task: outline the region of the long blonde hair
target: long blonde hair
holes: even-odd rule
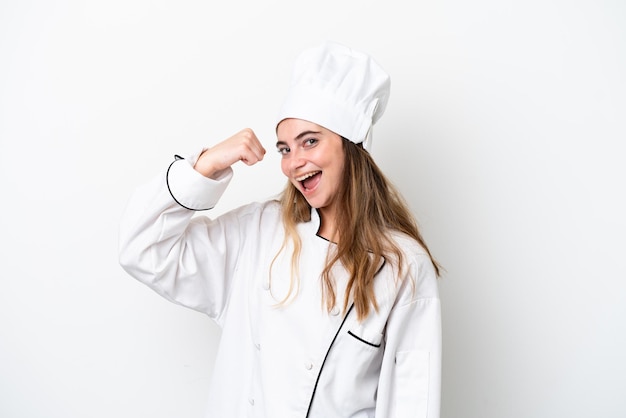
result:
[[[326,265],[322,273],[323,300],[329,312],[336,304],[336,293],[331,271],[334,264],[339,261],[349,274],[343,305],[344,312],[352,299],[359,320],[364,319],[369,313],[371,308],[377,310],[378,306],[374,291],[374,278],[379,268],[385,260],[391,258],[397,262],[398,272],[402,274],[403,256],[402,251],[391,237],[391,232],[396,231],[412,237],[423,247],[432,260],[436,273],[440,275],[440,266],[433,258],[419,230],[415,219],[401,195],[384,175],[367,151],[359,144],[342,139],[345,158],[344,171],[337,198],[336,222],[339,239],[334,251],[328,254]],[[301,240],[297,232],[297,224],[311,220],[311,207],[295,186],[289,182],[280,197],[285,235],[285,239],[272,264],[281,252],[286,249],[288,240],[292,243],[291,280],[289,292],[282,302],[286,302],[292,295],[298,284],[298,263],[301,251]]]

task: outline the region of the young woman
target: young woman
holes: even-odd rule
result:
[[[437,286],[438,266],[433,260],[411,214],[400,195],[385,178],[364,146],[371,138],[371,128],[384,111],[389,93],[389,76],[368,55],[331,42],[303,52],[296,61],[289,93],[278,118],[276,147],[282,158],[281,169],[289,181],[280,199],[246,205],[214,219],[193,214],[215,205],[232,176],[231,165],[239,161],[251,166],[263,159],[265,149],[252,130],[245,129],[216,145],[188,158],[177,157],[164,174],[136,191],[123,217],[120,233],[120,262],[129,273],[169,300],[207,314],[221,327],[222,333],[210,389],[207,417],[320,417],[435,418],[439,416],[441,355],[440,305]]]

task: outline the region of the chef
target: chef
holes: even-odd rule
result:
[[[373,126],[383,114],[390,94],[390,76],[368,55],[332,41],[303,51],[295,63],[288,92],[276,123],[276,146],[287,185],[278,199],[247,204],[215,218],[209,215],[233,176],[232,164],[242,162],[251,167],[263,159],[267,150],[249,127],[222,141],[184,157],[178,156],[151,182],[138,188],[128,204],[120,225],[120,263],[128,273],[170,301],[204,313],[217,323],[222,331],[208,395],[207,417],[231,418],[258,417],[272,418],[313,417],[438,418],[440,406],[441,353],[441,319],[437,280],[439,269],[402,197],[377,166],[369,152]]]

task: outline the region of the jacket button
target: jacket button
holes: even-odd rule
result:
[[[248,403],[249,401],[250,405],[254,405],[254,399],[252,398],[248,398]]]
[[[339,315],[340,312],[339,308],[335,306],[335,307],[332,308],[331,312],[330,312],[332,316],[335,316]]]
[[[259,350],[260,350],[261,346],[260,347],[260,343],[256,343],[254,344],[256,349]]]
[[[311,370],[313,368],[313,364],[311,363],[307,363],[306,362],[305,367],[307,370]]]

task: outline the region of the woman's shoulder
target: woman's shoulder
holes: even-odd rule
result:
[[[393,232],[390,236],[402,253],[403,279],[408,279],[412,283],[411,288],[414,290],[413,297],[434,297],[438,294],[437,289],[437,274],[434,263],[428,251],[414,238],[404,233],[398,232]]]
[[[405,233],[398,231],[390,231],[389,236],[395,245],[399,248],[402,253],[404,257],[410,258],[422,258],[425,256],[429,258],[428,251],[413,237]]]

